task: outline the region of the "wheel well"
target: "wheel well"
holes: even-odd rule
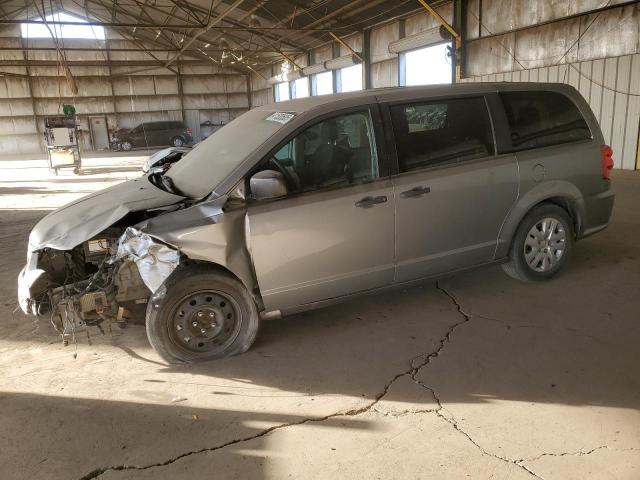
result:
[[[532,207],[532,209],[542,204],[547,203],[553,204],[558,206],[564,209],[572,220],[574,232],[574,237],[576,237],[580,231],[581,225],[581,221],[580,214],[577,207],[572,200],[566,197],[558,196],[545,199],[540,202]]]
[[[186,261],[181,264],[183,267],[194,266],[204,269],[215,270],[231,277],[238,281],[247,288],[248,292],[254,299],[259,311],[264,310],[264,305],[260,293],[258,289],[252,289],[233,272],[226,267],[220,264],[203,260],[193,260],[186,257]]]

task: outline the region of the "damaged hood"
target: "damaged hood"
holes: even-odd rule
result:
[[[29,251],[35,251],[46,247],[61,250],[69,250],[91,238],[112,225],[130,212],[139,211],[171,205],[185,198],[159,189],[152,185],[144,175],[143,177],[127,181],[86,196],[66,205],[44,217],[33,229],[29,237]]]

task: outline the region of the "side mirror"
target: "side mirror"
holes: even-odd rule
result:
[[[273,170],[265,170],[257,173],[250,178],[250,190],[253,198],[257,200],[271,199],[281,197],[287,195],[288,190],[284,176],[280,172]]]

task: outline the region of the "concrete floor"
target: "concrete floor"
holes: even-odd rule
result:
[[[460,275],[404,291],[361,299],[335,307],[263,324],[256,344],[247,354],[205,365],[170,368],[162,364],[148,345],[142,325],[104,335],[79,336],[77,346],[63,347],[48,324],[16,313],[16,276],[24,261],[28,231],[46,211],[78,195],[137,174],[140,157],[91,160],[86,175],[50,177],[41,162],[0,162],[1,276],[0,289],[0,477],[14,479],[183,479],[380,478],[639,479],[640,467],[640,174],[615,171],[614,186],[618,196],[611,225],[607,231],[578,243],[565,274],[548,283],[527,285],[512,281],[497,267]]]

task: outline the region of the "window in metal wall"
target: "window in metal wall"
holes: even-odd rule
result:
[[[290,99],[289,82],[283,82],[275,85],[275,101],[277,102],[289,100]]]
[[[362,64],[359,64],[340,69],[337,71],[338,75],[338,92],[349,92],[363,89],[362,74]]]
[[[23,38],[52,38],[52,32],[56,38],[71,39],[105,40],[105,34],[103,26],[89,25],[80,25],[83,23],[89,23],[84,19],[64,13],[57,12],[45,17],[46,22],[73,22],[78,24],[72,25],[66,24],[62,25],[58,23],[48,27],[44,22],[21,24],[21,33]]]
[[[330,94],[334,93],[333,88],[333,71],[328,71],[312,75],[312,95],[321,95]]]
[[[400,54],[400,85],[405,86],[436,84],[445,84],[452,83],[452,75],[451,60],[448,55],[449,43],[446,43],[404,52]]]
[[[308,77],[303,77],[291,82],[292,98],[303,98],[309,96],[309,81]]]

